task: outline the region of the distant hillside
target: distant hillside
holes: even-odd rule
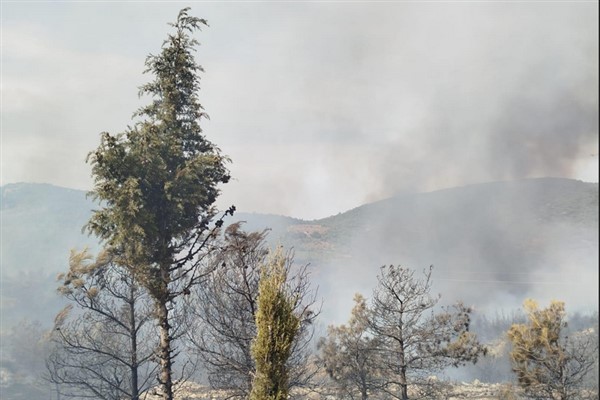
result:
[[[238,212],[231,221],[244,220],[247,231],[271,228],[270,241],[294,248],[297,261],[314,266],[313,277],[326,301],[324,309],[328,317],[345,319],[354,290],[368,294],[374,283],[377,270],[382,264],[397,263],[421,269],[434,263],[437,286],[447,299],[461,298],[473,303],[521,300],[527,294],[551,293],[558,298],[573,297],[572,302],[597,307],[598,243],[598,185],[565,179],[546,178],[525,180],[509,183],[489,183],[419,194],[408,194],[365,205],[338,215],[310,222],[282,216]],[[2,242],[2,310],[5,323],[24,317],[49,321],[60,306],[55,290],[55,276],[66,269],[70,248],[96,245],[95,240],[80,232],[94,206],[84,192],[42,184],[7,184],[1,188]]]
[[[480,184],[426,193],[402,195],[362,206],[341,214],[307,224],[290,227],[287,242],[293,243],[308,260],[325,266],[323,279],[327,287],[337,287],[337,293],[347,301],[357,289],[368,295],[375,282],[374,276],[381,265],[393,263],[421,269],[433,264],[436,287],[448,301],[458,299],[488,309],[519,306],[525,297],[530,296],[544,300],[554,298],[565,300],[568,306],[589,309],[598,309],[598,184],[565,179],[544,178],[517,181]],[[339,310],[348,310],[341,299]]]
[[[5,185],[1,188],[2,250],[1,266],[2,272],[2,283],[1,304],[4,324],[23,318],[44,318],[47,322],[60,306],[55,292],[57,273],[65,270],[70,249],[94,245],[95,241],[89,238],[80,231],[89,217],[92,203],[85,198],[85,192],[42,184],[29,184],[21,183]]]
[[[91,210],[98,207],[86,195],[84,191],[64,188],[46,184],[16,183],[0,187],[2,230],[2,254],[0,266],[2,273],[2,287],[0,303],[4,325],[8,326],[24,318],[37,319],[48,325],[62,305],[60,298],[56,295],[56,275],[68,269],[68,259],[70,250],[88,247],[94,250],[98,247],[97,240],[82,231],[91,214]],[[262,230],[270,227],[273,237],[284,235],[288,225],[300,222],[295,219],[281,216],[246,213],[235,214],[235,221],[242,220],[247,221],[245,225],[247,230]]]
[[[404,195],[365,205],[341,214],[315,222],[312,229],[318,231],[316,235],[309,235],[315,240],[304,245],[331,249],[334,254],[354,253],[357,246],[364,249],[371,248],[370,253],[383,253],[386,257],[392,253],[413,259],[418,255],[429,257],[433,254],[439,255],[461,248],[467,248],[471,258],[477,255],[488,261],[518,255],[506,250],[535,252],[561,229],[567,229],[587,246],[595,242],[598,235],[598,184],[565,179],[547,178],[480,184],[426,193]]]

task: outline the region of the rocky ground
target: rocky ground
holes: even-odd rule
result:
[[[514,393],[514,388],[508,385],[502,384],[486,384],[475,381],[470,383],[463,382],[450,385],[444,400],[474,399],[483,400],[503,400],[516,399],[519,397],[511,397],[511,393]],[[187,382],[177,386],[177,390],[175,398],[178,400],[194,400],[198,399],[207,400],[224,400],[228,398],[227,392],[223,391],[214,391],[207,387],[191,382]],[[337,400],[338,398],[332,390],[323,390],[313,391],[304,390],[293,393],[293,398],[308,400]],[[151,391],[145,400],[160,400],[155,391]]]

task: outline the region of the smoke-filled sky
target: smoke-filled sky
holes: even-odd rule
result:
[[[87,153],[98,145],[100,131],[120,132],[132,123],[131,114],[149,99],[137,99],[138,87],[151,78],[143,75],[145,55],[157,52],[180,8],[192,6],[191,14],[207,19],[210,26],[196,35],[202,44],[196,58],[204,68],[200,98],[211,119],[203,122],[204,134],[233,159],[230,168],[235,180],[224,187],[220,205],[235,204],[241,210],[283,214],[308,219],[323,217],[401,192],[425,191],[480,182],[542,176],[568,177],[598,182],[598,2],[227,2],[2,2],[2,182],[44,182],[80,189],[91,189],[90,167],[84,162]]]

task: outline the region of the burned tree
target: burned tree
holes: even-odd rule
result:
[[[321,338],[318,345],[321,360],[329,377],[333,380],[339,392],[344,398],[348,397],[354,399],[357,391],[362,400],[367,399],[381,390],[385,381],[379,353],[380,341],[369,331],[369,309],[365,298],[361,294],[356,294],[354,300],[355,304],[348,325],[328,326],[328,334],[326,338]]]
[[[47,371],[46,379],[54,384],[61,395],[67,397],[102,399],[106,400],[139,399],[141,394],[153,384],[157,366],[152,362],[156,345],[156,333],[152,323],[152,305],[148,296],[133,280],[127,269],[113,262],[107,253],[103,253],[95,260],[87,251],[71,253],[69,272],[59,276],[61,283],[59,291],[70,303],[56,318],[55,328],[51,335],[52,350],[46,361]]]
[[[508,337],[512,345],[510,357],[513,370],[527,397],[537,399],[550,399],[566,400],[573,399],[598,398],[597,387],[590,391],[585,386],[585,378],[593,372],[598,360],[598,332],[591,329],[580,332],[574,332],[568,335],[566,331],[567,325],[565,308],[562,302],[554,301],[545,309],[540,309],[535,301],[527,300],[524,305],[528,319],[527,323],[512,325],[508,332]]]
[[[251,346],[257,332],[256,319],[261,268],[267,261],[268,249],[265,241],[268,231],[256,232],[245,232],[240,222],[226,227],[220,253],[215,253],[212,263],[216,266],[203,284],[197,287],[189,298],[194,324],[190,331],[191,350],[199,355],[205,366],[211,388],[228,390],[232,397],[248,398],[256,366],[251,351]],[[285,258],[284,266],[287,283],[298,298],[294,311],[300,318],[299,331],[295,338],[288,364],[290,368],[290,387],[307,386],[314,371],[308,365],[308,348],[313,332],[313,323],[318,313],[315,303],[315,292],[311,290],[307,266],[294,267],[292,257],[289,253]]]
[[[435,391],[434,381],[428,379],[429,375],[451,366],[457,366],[470,362],[476,362],[479,356],[485,352],[485,348],[478,342],[475,335],[469,331],[470,316],[471,310],[461,304],[434,313],[434,309],[440,298],[431,296],[431,279],[432,267],[425,271],[422,278],[415,277],[414,270],[392,265],[382,268],[378,278],[378,285],[374,292],[370,317],[370,326],[374,335],[381,340],[380,352],[382,365],[387,372],[383,391],[396,398],[403,400],[409,399],[409,385],[413,389],[412,398],[432,398]]]

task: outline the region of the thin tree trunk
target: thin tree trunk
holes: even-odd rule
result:
[[[406,366],[402,364],[400,372],[400,377],[401,399],[403,400],[408,400],[408,388],[406,376]],[[402,361],[401,361],[403,364],[404,355],[402,350],[400,357]]]
[[[399,353],[398,355],[399,359],[400,371],[399,381],[400,379],[401,399],[404,400],[408,400],[408,388],[406,374],[407,366],[406,368],[405,353],[405,349],[403,329],[403,322],[401,317],[398,324],[399,332]]]
[[[158,355],[159,356],[160,364],[159,381],[162,391],[161,395],[164,400],[173,400],[172,364],[171,353],[172,353],[171,346],[169,315],[169,311],[167,305],[167,296],[165,296],[157,302],[157,316],[160,334],[160,339]]]
[[[363,384],[361,387],[361,400],[367,400],[368,398],[368,393],[366,388]]]
[[[368,393],[366,379],[366,375],[364,371],[364,367],[363,365],[359,365],[360,370],[361,368],[360,377],[360,384],[361,400],[367,400],[368,398]]]
[[[129,309],[130,315],[130,324],[131,356],[131,400],[139,400],[138,373],[137,346],[137,328],[135,316],[135,289],[133,285],[131,285],[129,302],[130,310]]]

